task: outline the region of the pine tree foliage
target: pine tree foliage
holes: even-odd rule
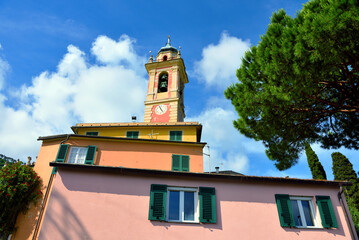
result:
[[[238,82],[227,89],[224,95],[231,100],[240,118],[234,121],[234,126],[244,135],[264,143],[268,158],[276,162],[276,167],[280,170],[285,170],[297,163],[300,152],[304,150],[306,142],[311,143],[318,142],[325,148],[338,148],[343,146],[352,149],[359,149],[359,4],[359,0],[312,0],[305,4],[302,10],[293,18],[286,14],[283,9],[273,14],[270,25],[258,44],[247,51],[237,72]]]
[[[319,160],[318,156],[317,155],[311,147],[309,143],[306,143],[305,146],[305,150],[309,167],[311,171],[313,180],[314,179],[321,179],[325,180],[327,179],[325,171],[322,165]]]

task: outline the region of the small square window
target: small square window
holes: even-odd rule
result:
[[[70,149],[69,156],[67,162],[67,163],[84,164],[87,152],[88,147],[71,147]]]
[[[98,136],[98,132],[86,132],[86,135],[91,136]]]
[[[137,139],[139,136],[139,131],[127,131],[126,133],[126,137],[129,138],[133,138]]]
[[[168,188],[167,206],[167,220],[175,222],[198,222],[198,212],[197,208],[198,204],[198,198],[197,189],[183,188],[172,188]]]
[[[182,131],[170,131],[170,140],[173,141],[182,141]]]

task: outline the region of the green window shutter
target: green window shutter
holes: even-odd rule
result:
[[[290,199],[289,200],[289,195],[283,194],[276,194],[275,196],[277,207],[278,212],[281,226],[284,227],[295,227],[294,217],[293,216]]]
[[[333,208],[331,201],[330,196],[316,196],[316,200],[319,210],[322,222],[322,226],[325,228],[338,228],[338,226]]]
[[[98,132],[86,132],[86,135],[91,136],[98,136]]]
[[[57,156],[55,162],[65,162],[65,161],[69,147],[69,145],[67,144],[61,144],[59,148]],[[56,174],[57,172],[57,167],[53,167],[52,174]]]
[[[65,162],[66,157],[69,146],[68,144],[61,144],[59,148],[59,150],[55,161],[58,162]]]
[[[166,220],[166,213],[167,193],[167,185],[162,185],[152,184],[151,187],[150,199],[149,220],[153,220],[164,221]]]
[[[96,151],[97,147],[95,146],[88,146],[87,151],[87,152],[85,160],[85,164],[88,164],[93,165]]]
[[[172,171],[181,171],[181,156],[179,155],[172,155]]]
[[[199,187],[199,194],[200,214],[200,222],[205,223],[216,223],[216,203],[215,188],[205,187]]]
[[[136,140],[139,136],[139,132],[137,131],[127,131],[126,133],[126,137],[129,138],[136,138]]]
[[[189,156],[184,155],[180,157],[182,157],[181,163],[182,161],[181,165],[182,167],[181,171],[184,171],[189,172]]]
[[[170,131],[170,140],[173,141],[182,141],[182,131]]]

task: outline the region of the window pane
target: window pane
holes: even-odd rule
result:
[[[184,192],[184,220],[187,220],[194,221],[194,192]]]
[[[297,200],[291,200],[291,204],[293,213],[293,215],[295,223],[296,226],[303,226],[300,216],[300,214],[298,206]]]
[[[181,192],[175,191],[169,191],[169,214],[168,219],[171,220],[179,220],[179,215],[180,217],[179,211],[180,193]]]
[[[303,211],[304,213],[307,226],[314,226],[311,214],[309,203],[309,201],[302,200],[301,202],[302,202]]]
[[[70,150],[69,157],[67,162],[70,163],[82,164],[84,163],[87,151],[87,148],[83,147],[71,147]]]
[[[87,151],[87,148],[79,148],[78,154],[76,159],[75,163],[79,164],[83,164],[84,163]]]

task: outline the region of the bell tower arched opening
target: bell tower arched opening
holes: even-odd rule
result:
[[[158,93],[165,92],[169,91],[168,90],[168,73],[166,72],[159,74],[158,89]]]

